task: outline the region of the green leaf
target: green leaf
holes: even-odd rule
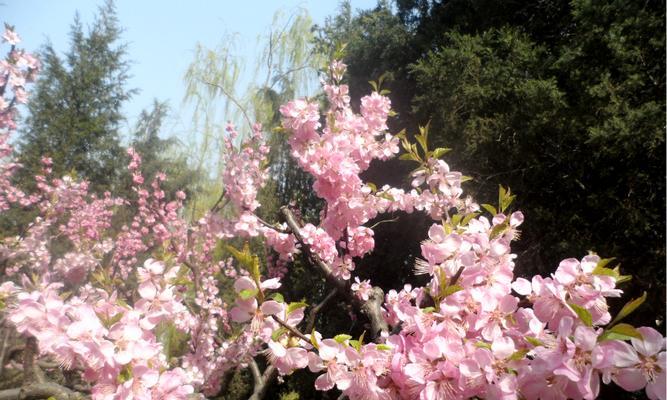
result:
[[[252,267],[253,262],[253,258],[249,251],[247,242],[244,246],[243,252],[230,245],[225,245],[226,248],[239,263],[249,271]]]
[[[367,182],[366,185],[367,186],[370,188],[372,193],[378,192],[377,191],[377,187],[374,183],[370,182]]]
[[[310,341],[314,348],[315,348],[319,350],[319,346],[317,342],[317,339],[315,333],[315,328],[313,328],[310,335]]]
[[[535,346],[543,346],[544,344],[543,342],[538,339],[534,337],[529,336],[525,336],[524,339],[531,344]]]
[[[293,302],[289,304],[287,308],[286,313],[288,315],[294,311],[298,309],[306,307],[308,304],[304,302]]]
[[[476,347],[480,348],[491,349],[491,345],[492,344],[481,341],[477,341],[475,344]]]
[[[641,339],[644,340],[640,332],[638,332],[632,325],[621,323],[614,326],[607,330],[601,335],[598,337],[598,341],[611,340],[629,340],[633,338]]]
[[[621,284],[629,281],[632,280],[632,276],[630,275],[620,275],[616,280],[616,285]]]
[[[426,152],[427,154],[428,150],[426,139],[423,135],[416,135],[415,138],[419,144],[425,154]]]
[[[473,212],[466,215],[461,222],[460,226],[467,226],[470,221],[474,218],[475,218],[480,214],[476,212]]]
[[[459,285],[452,285],[450,286],[446,286],[442,291],[442,298],[445,298],[459,291],[463,290],[463,287]]]
[[[506,196],[506,189],[501,185],[499,185],[498,206],[502,209],[502,205],[504,197]]]
[[[431,313],[435,311],[435,307],[429,306],[430,307],[426,307],[422,309],[422,312],[425,313]]]
[[[357,350],[358,351],[360,351],[361,347],[361,342],[357,340],[350,340],[349,342],[350,346]]]
[[[432,157],[437,159],[441,157],[450,151],[452,150],[449,148],[436,148],[432,153]]]
[[[252,262],[250,270],[252,276],[257,285],[259,286],[261,277],[260,268],[260,260],[258,256],[256,255],[252,255]]]
[[[520,349],[513,353],[508,359],[508,360],[513,361],[518,361],[523,359],[529,351],[529,349]]]
[[[509,188],[505,189],[502,185],[499,185],[499,203],[500,213],[505,212],[505,211],[511,204],[515,198],[516,196],[511,194],[511,192]]]
[[[239,297],[243,300],[247,300],[256,296],[258,292],[258,290],[256,289],[244,289],[239,292]]]
[[[598,269],[604,268],[612,261],[616,259],[613,257],[611,258],[600,259],[595,268],[594,271]]]
[[[272,294],[269,297],[269,299],[271,299],[280,303],[284,303],[285,301],[283,295],[280,293],[277,292]]]
[[[490,234],[490,238],[492,239],[499,236],[505,232],[508,228],[508,224],[506,223],[510,220],[508,218],[504,223],[497,225],[493,227]]]
[[[340,344],[344,344],[344,343],[352,338],[352,336],[345,334],[338,334],[340,335],[336,335],[334,338],[335,341]]]
[[[116,379],[116,381],[120,384],[121,384],[128,381],[133,378],[132,377],[132,372],[129,364],[124,366],[118,375]]]
[[[626,303],[620,311],[618,315],[614,318],[610,324],[610,327],[614,325],[637,309],[640,305],[644,303],[647,297],[647,292],[644,292],[643,295]]]
[[[589,311],[582,307],[576,304],[572,303],[568,303],[568,304],[580,319],[586,326],[591,327],[592,325],[592,316]]]
[[[124,313],[120,312],[109,318],[108,318],[104,315],[100,313],[96,313],[96,314],[98,318],[106,329],[109,329],[115,324],[123,317]]]
[[[274,341],[278,341],[280,337],[287,333],[288,331],[286,328],[282,327],[279,328],[272,333],[271,338]]]
[[[417,161],[414,156],[413,154],[409,153],[405,153],[399,156],[399,160],[416,161]]]
[[[389,345],[385,344],[378,344],[377,346],[376,344],[376,349],[383,351],[390,351],[393,347]]]
[[[494,216],[498,214],[498,213],[495,207],[489,204],[481,204],[481,207],[488,211],[488,212]]]
[[[394,201],[395,201],[394,197],[390,194],[386,192],[382,192],[377,195],[379,197],[393,202]]]
[[[598,270],[597,266],[592,272],[592,274],[597,275],[610,276],[616,279],[617,279],[619,275],[618,272],[614,271],[613,269],[607,268],[599,268]]]
[[[462,177],[461,175],[460,183],[464,183],[470,181],[471,181],[474,179],[470,176],[463,175]]]

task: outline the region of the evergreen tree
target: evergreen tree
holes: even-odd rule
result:
[[[142,172],[149,183],[158,173],[165,173],[168,178],[162,185],[168,199],[172,199],[177,191],[182,190],[189,196],[193,194],[203,178],[200,173],[188,165],[186,154],[178,149],[182,144],[177,138],[171,137],[164,139],[160,137],[160,132],[169,112],[168,103],[155,100],[150,110],[143,110],[138,119],[133,135],[131,145],[140,155],[142,159]],[[127,185],[129,191],[130,181],[128,176]]]
[[[110,189],[119,179],[125,159],[119,139],[119,126],[123,119],[121,112],[122,104],[135,92],[126,88],[129,64],[126,59],[126,45],[119,43],[121,31],[112,1],[108,1],[100,9],[92,26],[86,32],[77,14],[71,28],[70,37],[70,48],[63,58],[58,54],[50,43],[46,44],[41,55],[44,67],[28,108],[29,112],[20,140],[19,158],[24,167],[21,175],[25,181],[40,171],[42,154],[53,158],[54,175],[59,176],[73,172],[89,181],[94,191],[99,192]]]
[[[550,273],[565,254],[585,254],[590,249],[606,257],[615,257],[635,279],[623,288],[633,297],[646,290],[657,298],[634,316],[640,322],[664,320],[665,146],[665,2],[652,1],[571,1],[549,0],[534,2],[482,0],[396,0],[394,8],[381,1],[375,9],[351,15],[349,6],[320,30],[324,40],[347,42],[350,91],[356,96],[370,90],[367,82],[388,71],[395,81],[387,83],[393,105],[400,115],[393,121],[410,132],[430,121],[431,141],[455,149],[446,159],[456,169],[470,172],[474,180],[467,184],[477,197],[493,203],[499,184],[508,185],[518,196],[517,207],[528,211],[517,248],[518,273]],[[413,262],[403,249],[387,248],[382,264],[391,259],[393,280],[385,283],[390,287],[398,286]],[[403,216],[397,223],[380,225],[376,232],[377,252],[381,252],[383,230],[402,225]],[[369,180],[381,184],[392,176],[384,166]],[[424,226],[408,225],[412,237],[424,231]]]

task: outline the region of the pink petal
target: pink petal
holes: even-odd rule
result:
[[[643,374],[639,369],[635,368],[624,368],[619,370],[613,378],[613,380],[616,384],[622,388],[627,391],[636,391],[641,389],[645,387],[647,382]]]
[[[635,338],[631,339],[632,344],[638,352],[645,356],[651,356],[656,354],[664,348],[665,340],[659,332],[652,328],[648,327],[641,327],[636,329],[641,333],[643,340],[637,339]]]
[[[281,286],[280,279],[281,278],[272,278],[260,283],[261,288],[264,289],[277,289]]]
[[[270,340],[268,344],[268,346],[271,350],[274,356],[278,358],[281,358],[286,356],[287,355],[287,351],[283,345],[272,340]]]
[[[267,301],[265,301],[261,306],[261,310],[263,314],[268,315],[273,315],[280,314],[284,309],[284,305],[275,301],[271,300]]]
[[[242,292],[240,291],[248,289],[251,290],[255,290],[256,286],[254,282],[251,278],[244,276],[237,279],[234,284],[234,288],[237,293]]]
[[[321,375],[316,379],[315,384],[315,389],[323,391],[327,391],[333,388],[334,384],[334,383],[330,378],[328,373],[326,373]],[[340,381],[339,383],[339,389],[340,387]]]

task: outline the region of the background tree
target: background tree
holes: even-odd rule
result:
[[[377,8],[352,14],[349,5],[343,5],[340,14],[318,29],[324,46],[336,42],[347,42],[350,92],[357,96],[371,91],[367,81],[376,79],[385,72],[392,80],[385,84],[397,113],[393,129],[407,128],[409,133],[430,122],[431,139],[436,145],[454,148],[448,161],[454,168],[471,172],[474,180],[467,185],[477,198],[493,202],[500,183],[509,185],[518,195],[520,209],[529,210],[517,248],[519,273],[547,273],[567,254],[586,254],[590,249],[606,257],[614,257],[635,279],[625,290],[635,296],[646,290],[657,298],[633,318],[664,326],[665,204],[665,110],[664,27],[665,5],[659,2],[577,1],[504,2],[492,0],[459,1],[397,0],[394,7],[387,2],[379,2]],[[385,261],[370,262],[369,270],[392,268],[391,278],[381,283],[393,288],[405,280],[418,250],[386,246]],[[383,232],[395,230],[413,235],[425,231],[417,222],[401,217],[397,222],[377,227],[375,252],[382,251]],[[384,165],[367,173],[372,181],[380,183],[401,175]],[[539,243],[554,243],[548,248]]]
[[[51,44],[46,44],[41,53],[44,71],[39,80],[28,108],[29,114],[21,131],[19,159],[24,166],[20,178],[26,181],[41,170],[41,154],[47,154],[53,159],[54,173],[58,176],[74,171],[78,176],[89,181],[93,190],[99,193],[108,190],[118,183],[125,159],[119,139],[119,128],[123,120],[122,107],[135,91],[126,88],[129,64],[126,58],[126,46],[120,42],[121,31],[112,0],[107,2],[100,8],[93,24],[85,32],[77,14],[71,28],[70,37],[70,48],[63,58],[56,53]]]
[[[130,145],[142,156],[142,166],[146,179],[150,181],[160,172],[165,173],[169,179],[162,185],[168,199],[173,200],[175,193],[180,190],[184,191],[188,197],[194,196],[203,178],[200,172],[190,167],[186,154],[179,149],[183,145],[180,140],[174,137],[164,138],[159,136],[169,112],[169,107],[167,103],[154,100],[152,108],[141,112],[138,118]]]

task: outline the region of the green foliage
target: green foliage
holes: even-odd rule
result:
[[[169,113],[169,107],[167,103],[155,100],[150,110],[143,110],[138,119],[132,138],[131,145],[140,155],[142,159],[142,172],[147,182],[151,182],[157,173],[164,172],[169,179],[161,185],[169,200],[174,198],[175,193],[180,190],[184,191],[189,199],[197,191],[205,179],[200,172],[189,166],[185,153],[180,150],[183,145],[178,138],[172,137],[164,139],[160,136],[165,120]]]
[[[112,1],[107,1],[99,10],[96,19],[85,33],[77,14],[70,30],[70,48],[64,57],[57,54],[49,42],[40,53],[43,68],[28,106],[29,115],[21,132],[19,151],[19,160],[24,166],[19,175],[20,182],[29,182],[33,176],[41,171],[41,157],[48,154],[53,160],[54,176],[59,177],[74,171],[81,178],[87,179],[94,191],[100,193],[113,187],[118,183],[124,167],[125,157],[119,141],[119,128],[123,118],[121,107],[135,92],[126,88],[128,77],[128,65],[125,44],[119,43],[121,31]]]
[[[355,96],[369,92],[369,82],[386,73],[394,79],[386,85],[392,92],[392,105],[400,114],[390,124],[394,131],[406,128],[409,135],[419,136],[418,127],[429,121],[431,145],[454,149],[445,159],[452,167],[473,176],[468,188],[477,200],[495,203],[499,185],[508,185],[517,196],[512,205],[526,214],[517,251],[517,275],[550,274],[562,258],[585,254],[590,250],[617,258],[634,278],[623,289],[636,297],[645,291],[655,298],[630,317],[645,324],[663,321],[665,286],[665,129],[665,4],[657,1],[557,1],[523,2],[487,0],[456,0],[441,2],[426,0],[395,0],[395,12],[383,1],[374,9],[352,14],[348,3],[320,31],[320,44],[347,43],[345,61],[350,67],[350,92]],[[381,225],[376,232],[376,255],[382,254],[383,261],[363,260],[363,271],[386,270],[392,265],[392,279],[376,282],[388,289],[410,280],[408,269],[419,249],[398,248],[382,244],[393,226],[402,227],[414,241],[427,227],[414,222],[406,226],[399,223]],[[372,166],[366,176],[379,187],[400,173],[389,164],[376,169]],[[618,268],[598,271],[628,282]],[[419,161],[418,146],[402,157]],[[482,207],[494,214],[501,210],[487,204]],[[506,197],[500,208],[506,208],[511,197]]]

